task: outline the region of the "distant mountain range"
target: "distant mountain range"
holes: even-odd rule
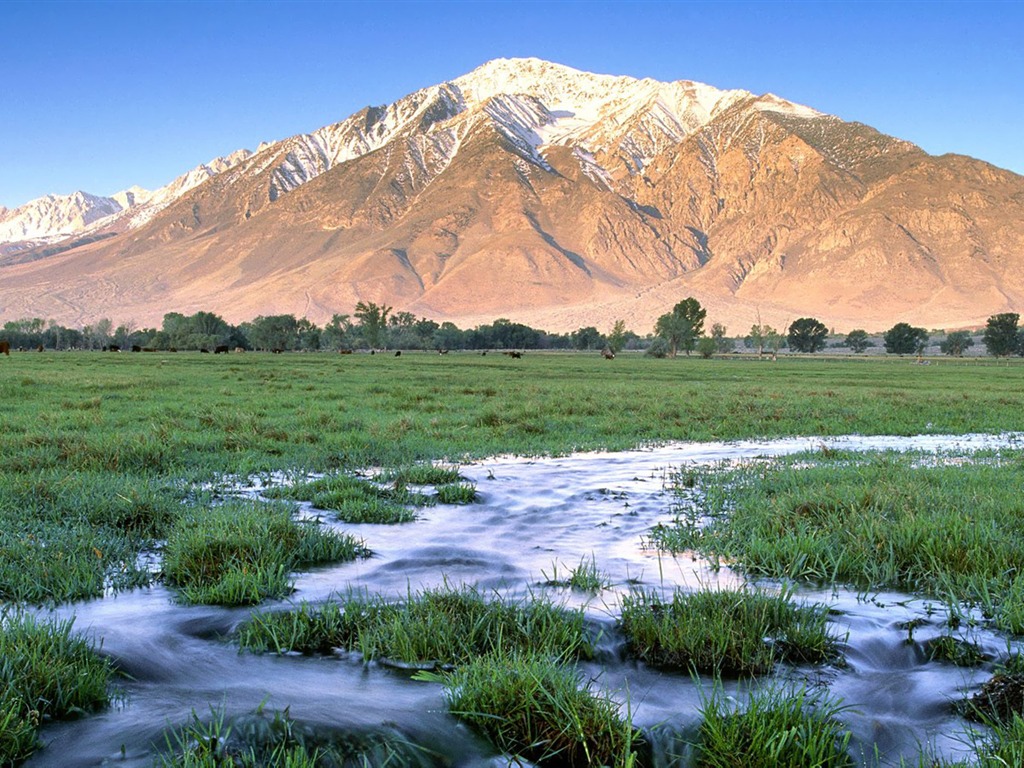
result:
[[[367,108],[336,124],[206,163],[152,193],[135,187],[108,198],[86,194],[52,195],[0,213],[0,320],[37,316],[80,325],[102,317],[157,326],[165,312],[215,311],[233,322],[287,312],[322,322],[367,300],[465,327],[505,317],[557,332],[592,324],[605,331],[619,317],[640,334],[651,330],[655,318],[687,295],[708,307],[708,320],[744,333],[757,318],[782,328],[798,316],[815,316],[834,329],[883,329],[900,320],[936,329],[981,325],[992,313],[1024,309],[1024,177],[962,155],[930,156],[913,144],[779,98],[685,81],[669,82],[591,74],[533,58],[492,61],[464,76],[411,94],[389,105]]]

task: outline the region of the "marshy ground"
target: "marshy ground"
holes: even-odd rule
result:
[[[40,715],[27,700],[6,702],[10,735],[34,731],[44,743],[29,765],[204,764],[186,745],[249,741],[258,764],[319,754],[321,764],[487,765],[504,751],[549,764],[611,764],[712,765],[731,729],[786,751],[767,737],[788,719],[820,737],[810,749],[826,765],[977,760],[1013,738],[1010,730],[973,725],[958,702],[975,693],[1016,653],[1014,586],[978,537],[993,529],[1006,547],[1016,546],[1020,455],[1013,437],[939,437],[1021,430],[1016,394],[1024,368],[992,364],[914,366],[901,362],[599,360],[578,356],[503,358],[241,356],[223,360],[67,354],[32,360],[19,355],[0,371],[0,389],[14,408],[2,436],[0,593],[8,610],[5,639],[23,609],[43,620],[68,621],[112,668],[106,703],[91,701],[71,723]],[[642,654],[637,620],[653,624],[696,600],[773,599],[711,634],[736,634],[740,662],[768,654],[751,669]],[[310,616],[334,630],[359,613],[379,618],[302,646],[280,640]],[[428,646],[436,628],[456,629],[467,617],[489,642],[446,658],[452,639]],[[494,702],[532,722],[552,723],[540,746],[508,716],[492,729]],[[793,529],[822,539],[831,559],[780,535]],[[905,513],[916,519],[888,535],[870,528]],[[429,460],[444,464],[445,476],[409,474]],[[927,531],[949,529],[955,545],[929,544]],[[802,435],[814,438],[705,442],[711,439]],[[648,440],[704,440],[624,451]],[[826,439],[847,432],[918,437]],[[821,625],[815,640],[794,640],[814,621]],[[707,620],[679,619],[667,625],[708,628]],[[256,628],[274,625],[269,642],[255,643]],[[767,537],[777,551],[773,559],[753,543]],[[926,559],[905,565],[897,545]],[[572,737],[579,732],[607,734],[600,743]],[[744,523],[760,510],[778,523]],[[986,575],[964,565],[980,559],[992,566]],[[919,450],[902,458],[862,451]],[[931,582],[924,577],[948,560],[949,570]],[[834,538],[837,526],[857,533],[847,542]],[[799,629],[775,619],[805,615]],[[470,705],[460,697],[479,683]],[[616,451],[567,455],[582,448]]]

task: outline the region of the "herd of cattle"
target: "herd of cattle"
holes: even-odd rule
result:
[[[145,347],[133,344],[130,349],[134,352],[156,352],[160,351],[177,352],[176,347],[165,350],[159,350],[153,347]],[[9,356],[11,347],[8,341],[0,339],[0,354]],[[515,359],[523,358],[524,351],[507,350],[501,353]],[[231,351],[228,345],[217,345],[212,350],[213,354],[225,354]],[[103,347],[103,351],[114,352],[122,351],[120,346],[111,344]],[[605,359],[614,359],[615,355],[606,347],[601,353]],[[346,355],[354,354],[352,349],[343,348],[339,350],[339,354]],[[448,354],[448,350],[440,347],[436,352],[441,355]],[[285,350],[278,348],[270,350],[273,354],[281,354]],[[210,350],[206,347],[198,349],[200,353],[209,354]],[[236,347],[233,352],[240,353],[246,350],[242,347]],[[44,351],[43,345],[39,345],[35,350],[40,352]],[[396,357],[402,355],[400,350],[393,353]],[[376,350],[371,350],[370,355],[375,354]],[[480,355],[485,356],[488,352],[484,351]],[[19,351],[27,351],[24,347]]]

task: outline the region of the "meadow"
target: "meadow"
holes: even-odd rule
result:
[[[158,584],[169,586],[182,604],[245,606],[289,595],[294,569],[367,557],[374,543],[291,515],[291,504],[310,501],[344,521],[414,526],[418,509],[437,503],[474,503],[477,490],[455,470],[456,463],[497,455],[542,456],[594,450],[616,451],[664,441],[716,441],[793,436],[999,433],[1024,430],[1020,396],[1024,363],[993,360],[842,359],[785,357],[776,362],[737,355],[706,360],[540,353],[514,359],[498,354],[403,355],[94,353],[16,353],[0,361],[4,426],[0,434],[0,590],[5,643],[41,628],[30,617],[35,610]],[[650,539],[667,551],[693,546],[771,579],[891,586],[979,605],[1001,631],[1020,632],[1024,622],[1000,597],[1018,584],[997,561],[982,580],[954,561],[945,572],[934,566],[962,555],[928,541],[920,562],[885,561],[831,540],[798,561],[778,533],[782,511],[796,516],[790,527],[824,531],[828,514],[845,521],[853,510],[886,520],[895,514],[881,502],[864,502],[870,489],[913,517],[915,506],[944,509],[947,524],[987,486],[1017,484],[1018,458],[1005,469],[964,464],[937,480],[918,481],[913,467],[868,470],[833,460],[808,481],[834,490],[816,495],[785,474],[761,485],[737,475],[702,484],[709,505],[700,512],[723,518],[731,512],[730,488],[742,488],[737,505],[764,517],[745,526],[753,537],[715,526],[702,539],[686,516]],[[564,650],[531,655],[525,646],[498,643],[478,651],[424,650],[430,659],[459,658],[463,664],[422,674],[473,699],[452,699],[451,708],[487,734],[494,722],[487,705],[522,713],[522,722],[565,724],[592,717],[609,736],[603,745],[568,738],[554,751],[505,723],[489,736],[504,749],[542,760],[576,754],[567,764],[587,764],[591,750],[605,749],[600,763],[630,764],[640,738],[617,705],[578,687]],[[39,724],[64,712],[42,712],[33,684],[40,666],[54,666],[42,650],[29,650],[25,664],[4,670],[11,693],[0,699],[0,760],[18,763],[31,754]],[[826,764],[847,764],[837,705],[805,691],[794,697],[770,690],[746,708],[747,715],[791,717],[825,735],[814,748]],[[254,618],[235,643],[286,652],[279,628],[256,640],[260,628],[335,625],[358,603],[383,614],[389,607],[371,594],[343,609],[321,606]],[[764,659],[765,646],[696,667],[762,674],[790,658],[834,661],[838,651],[818,626],[815,655],[778,641]],[[682,593],[665,599],[637,592],[622,619],[632,647],[663,647],[658,618],[685,607]],[[71,711],[78,716],[105,706],[95,694],[111,674],[99,640],[91,653],[76,647],[91,694]],[[530,628],[535,605],[495,623],[481,606],[483,632],[501,638],[553,630]],[[539,700],[554,708],[547,719],[504,691],[510,675],[536,680]],[[351,645],[372,659],[383,630],[356,628],[345,641],[308,638],[310,648]],[[739,720],[715,697],[704,703],[707,745]],[[237,757],[236,764],[300,764],[299,744],[284,739],[263,750],[274,758]],[[230,488],[253,479],[271,485],[294,479],[259,502],[226,499]],[[429,605],[451,603],[450,595],[408,595],[406,612],[425,602],[422,626],[452,629],[444,614],[430,615]],[[989,528],[1016,513],[1015,496],[1008,492],[982,507]],[[770,631],[744,613],[733,630],[758,645]],[[1000,558],[1012,563],[1020,531],[1014,525],[1001,530]],[[164,764],[221,764],[184,749]],[[764,595],[752,589],[733,596],[759,615]],[[58,622],[48,627],[60,650],[69,643],[70,625]],[[801,621],[824,621],[820,608],[793,606]],[[428,628],[421,635],[387,642],[430,645]],[[706,595],[709,612],[720,616],[722,595]],[[593,591],[604,583],[592,558],[588,565]],[[795,488],[781,503],[764,488]],[[906,533],[908,552],[920,550],[918,533]],[[669,656],[685,671],[689,656],[674,650]],[[409,622],[399,614],[386,620],[397,628]],[[444,466],[424,474],[425,461]],[[848,551],[842,563],[825,556]],[[708,751],[703,764],[718,764]]]

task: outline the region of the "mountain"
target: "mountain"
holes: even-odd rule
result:
[[[903,319],[929,328],[980,325],[990,314],[1024,308],[1024,178],[965,156],[932,157],[912,144],[776,97],[698,84],[592,74],[534,59],[495,60],[460,78],[415,92],[389,105],[366,108],[338,123],[207,164],[151,195],[141,191],[60,243],[8,243],[0,260],[0,317],[40,316],[79,324],[104,316],[157,325],[165,312],[214,311],[235,322],[267,314],[295,313],[320,323],[367,300],[467,327],[503,316],[555,331],[593,324],[605,330],[617,317],[642,334],[678,300],[693,294],[709,309],[708,318],[740,334],[759,318],[782,328],[798,316],[813,315],[835,329],[883,329]]]

